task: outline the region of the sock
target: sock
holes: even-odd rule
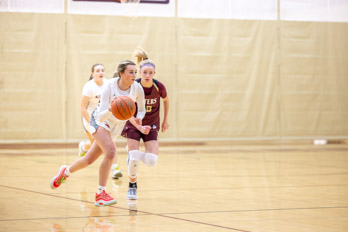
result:
[[[71,173],[70,172],[69,167],[65,170],[64,175],[67,177],[69,177]]]
[[[112,164],[112,166],[111,170],[119,170],[119,165],[117,164]]]
[[[86,143],[83,143],[82,150],[83,152],[87,152],[86,146],[85,148]]]
[[[103,192],[103,190],[106,191],[106,186],[102,186],[98,185],[97,193],[99,194]]]
[[[131,183],[133,182],[129,182],[129,188],[137,188],[137,182]]]
[[[81,149],[83,152],[87,152],[87,149],[86,151],[85,146],[86,142],[84,141],[79,142],[82,143]]]
[[[90,149],[88,148],[87,150],[86,146],[90,147],[91,146],[90,141],[85,141],[83,144],[82,149],[85,153],[86,152]]]

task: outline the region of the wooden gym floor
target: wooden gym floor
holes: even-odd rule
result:
[[[278,143],[254,144],[222,143],[220,144],[201,144],[167,145],[161,146],[158,166],[154,168],[139,165],[138,201],[126,201],[126,194],[128,183],[126,176],[118,180],[109,179],[107,191],[118,200],[118,204],[108,207],[94,207],[94,199],[97,185],[99,160],[91,166],[72,175],[62,186],[55,190],[50,190],[49,183],[62,164],[71,164],[77,157],[77,145],[69,146],[52,146],[26,145],[0,146],[0,231],[109,231],[149,232],[158,231],[214,232],[219,231],[263,232],[348,232],[348,144],[311,145],[311,143],[283,144]],[[119,149],[119,162],[124,175],[127,174],[125,149],[123,144]]]

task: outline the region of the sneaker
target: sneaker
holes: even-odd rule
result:
[[[118,202],[103,190],[104,191],[99,194],[96,194],[95,206],[107,206],[112,205],[117,203]]]
[[[84,149],[84,143],[82,140],[79,144],[79,157],[82,157],[86,155],[86,151]]]
[[[65,182],[68,177],[64,174],[66,169],[69,167],[66,165],[62,165],[57,175],[53,177],[50,183],[50,187],[53,189],[54,189],[58,188],[61,184]]]
[[[127,194],[127,200],[137,200],[137,188],[133,187],[129,187]]]
[[[123,176],[122,172],[119,170],[117,169],[113,171],[112,179],[113,178],[114,179],[118,179]]]

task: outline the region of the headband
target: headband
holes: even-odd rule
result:
[[[141,64],[140,69],[141,69],[145,66],[152,66],[155,70],[155,65],[152,63],[146,63],[142,65]]]

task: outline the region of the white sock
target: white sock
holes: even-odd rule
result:
[[[102,192],[104,191],[102,190],[106,191],[106,186],[102,186],[98,185],[97,193],[100,194]]]
[[[86,142],[84,142],[82,148],[83,151],[86,152],[88,151],[85,146],[86,146]]]
[[[84,142],[83,146],[83,150],[85,150],[87,152],[89,148],[87,149],[86,150],[86,146],[90,147],[91,145],[90,141],[88,140]]]
[[[117,164],[112,164],[112,169],[111,167],[112,172],[114,170],[119,170],[119,165]]]
[[[68,177],[68,175],[69,177],[71,173],[70,172],[69,167],[65,170],[64,175]]]
[[[87,152],[87,150],[85,148],[86,142],[85,141],[81,141],[82,144],[81,149],[83,152]]]

